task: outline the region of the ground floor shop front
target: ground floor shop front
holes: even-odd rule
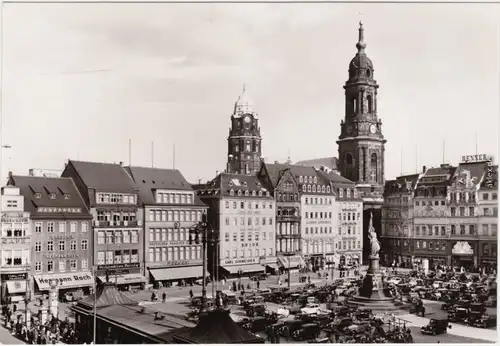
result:
[[[34,284],[34,291],[35,295],[46,294],[54,287],[59,293],[61,295],[81,290],[84,295],[89,294],[95,282],[95,279],[93,275],[90,271],[84,271],[82,272],[77,272],[46,274],[36,274],[33,276]]]
[[[268,257],[243,258],[227,259],[222,259],[219,266],[218,270],[219,277],[232,278],[246,276],[256,275],[262,273],[270,272],[274,272],[279,269],[276,265],[276,257],[272,256]]]
[[[174,267],[172,263],[170,265],[159,267],[152,267],[148,268],[149,276],[149,282],[155,286],[155,288],[177,286],[182,286],[188,284],[194,284],[199,279],[205,278],[210,276],[208,271],[203,272],[203,265],[185,265],[188,263],[180,263],[175,265]]]
[[[28,272],[13,272],[7,273],[0,273],[1,291],[1,303],[13,302],[17,302],[25,300],[27,293],[29,296],[29,289]]]
[[[147,279],[142,273],[141,267],[139,263],[129,263],[125,264],[97,265],[97,278],[100,283],[113,282],[120,290],[139,289],[144,289]]]

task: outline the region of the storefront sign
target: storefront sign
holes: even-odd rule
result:
[[[98,265],[98,270],[115,269],[127,269],[140,268],[140,264],[138,263],[124,263],[120,264],[112,264],[102,265]]]
[[[177,241],[170,241],[166,242],[166,245],[187,245],[188,243],[189,242],[184,240],[181,240]]]
[[[248,259],[243,258],[241,259],[227,259],[222,261],[223,264],[221,265],[225,266],[234,265],[251,264],[258,263],[260,259],[256,258],[246,258]]]
[[[56,287],[60,289],[70,288],[75,287],[84,287],[93,285],[94,279],[90,272],[78,272],[80,273],[75,273],[44,275],[35,275],[34,277],[36,282],[38,286],[40,291],[50,290],[52,281],[58,282],[57,283]]]
[[[23,213],[19,213],[15,214],[9,213],[11,214],[6,214],[2,215],[1,220],[2,222],[11,223],[25,223],[29,222],[29,218],[25,217],[23,217]]]
[[[167,261],[166,264],[167,267],[184,266],[185,266],[191,263],[191,261],[185,260],[177,260],[175,261]]]
[[[0,279],[1,277],[1,281],[11,281],[26,280],[27,278],[27,273],[9,273],[7,274],[1,274]]]
[[[468,155],[462,156],[462,160],[461,164],[462,163],[483,162],[492,160],[491,159],[491,157],[485,154],[480,154],[476,155]]]
[[[45,254],[45,258],[50,259],[59,259],[64,258],[75,259],[79,257],[79,255],[80,254],[72,252],[74,253],[49,253]]]
[[[28,244],[29,242],[29,237],[3,237],[2,240],[2,244]]]
[[[452,254],[455,255],[472,255],[475,253],[474,252],[472,248],[468,242],[464,241],[458,241],[454,246],[452,250]]]
[[[68,240],[73,239],[75,238],[71,235],[51,235],[49,238],[52,240]]]

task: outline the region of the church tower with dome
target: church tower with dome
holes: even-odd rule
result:
[[[255,174],[260,170],[261,162],[261,148],[262,138],[260,133],[259,120],[258,114],[255,110],[253,103],[247,92],[244,86],[242,92],[235,104],[233,113],[231,116],[231,126],[229,130],[228,145],[227,173],[245,174],[250,175]]]
[[[378,118],[377,103],[377,96],[379,86],[374,78],[374,66],[365,51],[367,45],[364,41],[364,30],[363,25],[360,21],[358,41],[356,45],[357,51],[349,66],[349,77],[344,86],[345,92],[345,115],[341,123],[341,131],[337,142],[339,146],[338,164],[341,175],[354,182],[364,201],[364,232],[366,236],[371,214],[374,218],[373,223],[377,233],[380,234],[381,226],[381,207],[383,203],[385,141],[382,131],[382,121]],[[365,247],[369,244],[368,240],[364,239]]]

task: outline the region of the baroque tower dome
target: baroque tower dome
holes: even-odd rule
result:
[[[366,44],[364,41],[364,34],[363,23],[359,21],[359,32],[358,41],[356,47],[358,51],[355,56],[351,61],[349,65],[349,82],[355,82],[359,80],[373,80],[373,74],[374,70],[372,61],[368,57],[365,52]]]
[[[232,116],[235,118],[239,118],[243,116],[244,115],[249,114],[253,115],[253,119],[258,119],[258,115],[256,111],[255,110],[253,101],[250,96],[249,96],[245,86],[243,86],[243,90],[241,95],[240,95],[235,103],[233,114]]]

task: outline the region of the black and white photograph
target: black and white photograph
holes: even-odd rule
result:
[[[497,2],[252,2],[74,1],[0,0],[0,344],[185,344],[342,343],[493,344],[497,342],[498,194],[498,141],[500,106],[500,6]]]

